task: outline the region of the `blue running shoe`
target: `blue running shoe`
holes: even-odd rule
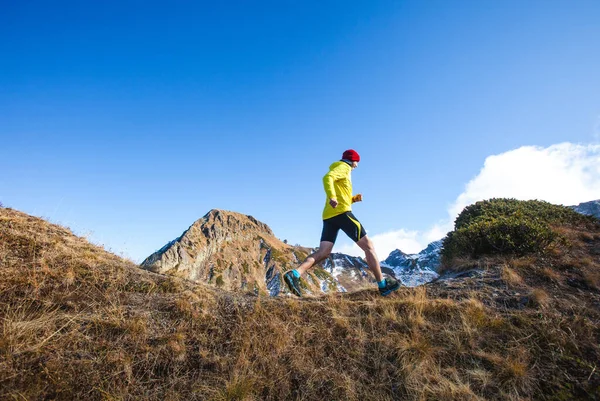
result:
[[[296,277],[295,276],[292,271],[289,271],[284,274],[284,280],[288,287],[291,292],[299,297],[303,297],[302,296],[300,288],[300,279]]]
[[[400,286],[400,283],[396,280],[392,278],[386,278],[386,284],[383,288],[379,288],[380,293],[382,296],[386,296],[393,292],[394,291],[398,290]]]

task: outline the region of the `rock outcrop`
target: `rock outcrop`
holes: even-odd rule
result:
[[[586,215],[590,215],[600,219],[600,200],[595,200],[593,201],[585,202],[580,204],[576,206],[569,206],[573,209],[579,213]]]
[[[382,271],[394,276],[404,285],[412,287],[426,283],[433,280],[438,277],[437,271],[440,265],[442,245],[442,239],[431,243],[423,250],[417,254],[407,254],[398,249],[394,251],[381,263]]]
[[[141,268],[158,273],[180,277],[197,282],[203,282],[231,291],[246,291],[274,296],[289,292],[281,277],[284,272],[295,267],[306,258],[313,249],[297,246],[291,246],[277,239],[269,227],[251,216],[244,215],[239,213],[214,209],[191,225],[181,236],[170,242],[142,262]],[[340,283],[335,276],[320,265],[309,271],[302,281],[304,291],[308,294],[316,294],[334,291],[346,291],[345,286]],[[354,289],[366,284],[365,280],[360,280],[358,285],[349,285]]]

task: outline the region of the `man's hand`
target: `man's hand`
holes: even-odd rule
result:
[[[333,207],[331,208],[336,208],[338,204],[337,200],[333,198],[331,198],[329,202],[329,204]]]
[[[353,195],[352,201],[355,202],[361,202],[362,200],[362,194],[358,194],[354,196]]]

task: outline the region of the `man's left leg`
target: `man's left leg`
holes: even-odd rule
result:
[[[369,268],[374,275],[378,283],[383,282],[383,277],[380,266],[374,246],[371,240],[369,239],[363,226],[350,210],[342,215],[343,219],[340,220],[340,227],[346,234],[351,239],[365,252],[365,257]]]
[[[392,292],[397,290],[400,286],[399,282],[392,278],[384,279],[381,270],[380,264],[372,242],[366,234],[356,243],[365,253],[365,257],[369,268],[373,273],[377,281],[379,290],[381,295],[386,296]]]
[[[377,255],[374,246],[373,242],[365,235],[358,241],[356,243],[365,253],[365,257],[369,268],[375,276],[377,282],[383,281],[383,277]]]

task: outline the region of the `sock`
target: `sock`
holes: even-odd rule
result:
[[[381,280],[383,281],[378,282],[378,287],[380,288],[384,288],[386,285],[386,279]]]
[[[299,272],[295,269],[293,270],[292,271],[293,275],[297,278],[300,278],[300,276]]]

